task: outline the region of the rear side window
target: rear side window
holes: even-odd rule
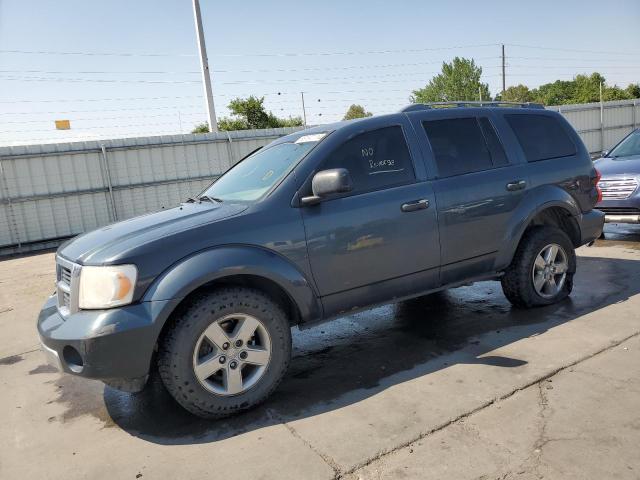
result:
[[[479,118],[479,123],[491,154],[492,160],[495,167],[505,166],[509,163],[506,156],[504,149],[498,138],[495,130],[488,118],[484,117]]]
[[[328,158],[322,169],[346,168],[350,173],[354,187],[352,193],[358,193],[380,189],[412,182],[416,179],[408,147],[401,126],[394,126],[378,129],[360,134],[347,141],[336,149]]]
[[[432,148],[437,166],[439,177],[447,177],[489,169],[493,167],[490,153],[479,125],[475,117],[461,118],[427,121],[422,123]]]
[[[574,155],[576,151],[575,145],[563,127],[557,119],[551,116],[530,114],[507,114],[505,118],[513,130],[524,152],[527,161],[532,162]]]

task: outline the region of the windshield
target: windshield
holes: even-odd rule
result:
[[[227,172],[206,190],[201,195],[224,201],[230,200],[237,201],[255,201],[265,194],[271,187],[287,175],[290,171],[326,134],[305,135],[294,141],[279,144],[260,150],[239,163]]]
[[[612,158],[621,157],[625,157],[637,155],[640,155],[640,130],[636,130],[626,138],[611,151],[607,156]]]

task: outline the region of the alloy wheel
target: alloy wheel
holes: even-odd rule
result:
[[[556,244],[549,244],[542,249],[536,256],[532,271],[532,276],[534,288],[537,294],[544,298],[554,298],[562,289],[565,282],[568,269],[568,258],[566,253],[560,245]]]
[[[195,375],[201,385],[213,394],[224,396],[230,396],[244,393],[256,384],[267,370],[271,356],[271,339],[265,326],[260,320],[250,315],[242,314],[231,314],[218,319],[212,323],[203,331],[195,345],[193,357],[193,367]]]

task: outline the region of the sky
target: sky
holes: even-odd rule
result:
[[[600,71],[609,83],[623,86],[640,81],[640,0],[578,1],[383,1],[371,0],[307,2],[297,1],[234,1],[200,0],[218,118],[229,114],[226,107],[233,97],[264,96],[266,108],[279,116],[302,116],[301,91],[304,95],[308,125],[340,120],[351,103],[359,103],[374,114],[393,113],[408,103],[412,91],[423,86],[440,71],[442,62],[457,56],[472,58],[483,68],[483,81],[488,83],[493,96],[501,90],[501,44],[505,44],[507,86],[523,83],[531,88],[556,79],[570,79],[576,74]],[[0,145],[185,133],[206,119],[191,0],[0,0]],[[70,119],[72,130],[56,131],[55,119]]]

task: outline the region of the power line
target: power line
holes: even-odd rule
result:
[[[504,44],[507,46],[534,49],[554,51],[559,51],[581,53],[601,54],[610,55],[627,55],[638,56],[638,53],[623,52],[601,51],[588,50],[576,49],[565,48],[551,47],[528,45],[518,44]]]
[[[34,50],[4,50],[0,50],[0,54],[23,54],[46,55],[60,55],[71,56],[75,55],[84,56],[106,56],[129,57],[194,57],[197,55],[191,54],[180,54],[158,53],[144,53],[122,52],[94,52],[72,51],[56,51]]]
[[[600,73],[615,70],[634,70],[640,68],[640,65],[620,66],[604,66],[600,68],[596,66],[549,65],[533,65],[511,64],[507,63],[507,67],[517,69],[524,69],[524,68],[532,70],[541,69],[555,70],[562,69],[574,69],[572,73],[577,74],[584,72]]]
[[[119,139],[124,138],[131,138],[139,136],[149,136],[182,135],[185,133],[173,131],[169,131],[147,130],[148,131],[121,132],[117,132],[101,134],[99,133],[81,138],[66,137],[68,138],[52,137],[40,137],[28,138],[19,140],[20,144],[13,141],[9,144],[4,144],[3,146],[27,145],[23,142],[47,142],[51,141],[56,143],[61,142],[76,142],[102,140],[106,140],[115,138]]]
[[[56,74],[154,74],[170,75],[175,74],[201,74],[197,71],[104,71],[97,70],[81,71],[60,71],[38,70],[0,70],[0,73],[33,73]]]
[[[53,77],[17,76],[11,76],[11,78],[0,76],[0,79],[21,79],[37,81],[63,81],[76,82],[123,83],[201,83],[197,81],[185,80],[176,80],[158,81],[129,79],[125,80],[113,79],[70,78],[62,77]],[[351,75],[339,77],[322,77],[282,79],[269,79],[268,82],[276,83],[289,82],[307,82],[319,80],[324,81],[333,80],[356,79],[369,79],[373,77],[369,76],[356,76]],[[395,77],[425,75],[433,75],[441,72],[438,71],[421,71],[419,72],[409,72],[395,73],[377,74],[372,78],[387,77]],[[258,80],[239,80],[223,82],[219,82],[219,84],[232,85],[250,84],[253,82],[265,83],[264,79]],[[491,65],[484,68],[499,68]]]
[[[131,80],[113,80],[69,78],[22,77],[0,77],[0,80],[11,81],[50,82],[87,83],[125,83],[148,84],[197,84],[202,83],[199,81],[153,81]],[[319,79],[324,81],[310,81],[314,79],[276,79],[272,80],[220,82],[221,85],[253,85],[276,84],[289,83],[298,84],[303,81],[308,85],[329,85],[339,78],[329,78],[327,79]],[[345,84],[364,84],[395,83],[401,83],[402,81],[392,80],[369,80],[360,82],[334,82]],[[431,75],[435,72],[424,72],[423,75]],[[408,76],[415,77],[416,73],[412,75],[396,75],[399,76]],[[357,78],[359,77],[342,77],[344,79]]]
[[[231,54],[217,53],[209,56],[228,57],[232,58],[241,57],[294,57],[317,56],[333,56],[356,55],[416,53],[421,53],[433,51],[442,51],[471,48],[499,47],[499,43],[490,43],[486,44],[472,44],[414,49],[397,49],[375,50],[345,51],[299,52],[248,53],[239,53]],[[65,55],[98,56],[139,57],[196,57],[195,54],[144,52],[103,52],[69,51],[30,50],[8,49],[1,49],[0,54],[23,54],[46,55]],[[556,51],[610,55],[637,55],[637,54],[629,52],[600,51],[596,50],[578,49],[511,43],[505,43],[505,46],[533,49]]]
[[[89,127],[84,129],[80,128],[79,131],[90,129],[90,130],[99,129],[129,128],[134,127],[146,127],[166,125],[174,125],[177,123],[175,122],[167,122],[149,123],[137,124],[123,125],[99,126]],[[0,134],[7,133],[37,132],[49,132],[53,130],[51,129],[29,130],[6,130],[0,131]]]
[[[103,112],[111,112],[145,110],[174,109],[194,107],[201,106],[197,104],[187,104],[185,105],[179,105],[144,107],[134,107],[111,109],[87,110],[43,111],[36,111],[0,112],[0,115],[28,115],[51,114],[80,113]],[[19,103],[54,103],[58,102],[67,103],[81,102],[114,101],[149,100],[166,99],[199,98],[202,96],[180,96],[174,97],[170,96],[162,97],[118,97],[86,99],[38,100],[17,100],[2,102],[14,104]],[[299,104],[298,98],[299,92],[294,92],[281,91],[279,92],[265,92],[258,95],[266,97],[265,101],[269,104],[277,104],[286,103]],[[339,94],[360,93],[387,93],[391,92],[402,93],[407,93],[406,89],[364,90],[349,90],[325,92],[310,97],[317,102],[316,96],[322,96]],[[295,99],[286,100],[284,99],[272,100],[271,97],[280,97],[289,95],[296,95]],[[236,95],[221,95],[215,97],[229,99],[237,97]],[[321,102],[334,101],[341,101],[338,99],[322,98]],[[363,98],[359,100],[367,100]],[[388,99],[392,97],[385,97]]]
[[[139,118],[152,118],[159,117],[166,118],[172,114],[177,115],[178,110],[181,116],[200,116],[204,115],[204,111],[199,111],[190,113],[187,111],[176,108],[174,112],[169,112],[164,114],[148,115],[118,116],[104,117],[100,116],[91,118],[71,118],[71,120],[75,122],[86,121],[96,121],[115,120]],[[14,121],[6,121],[2,124],[26,124],[49,123],[53,121],[52,119],[47,119],[45,120],[36,120]]]
[[[591,59],[587,59],[583,57],[552,57],[544,56],[546,57],[536,56],[533,57],[529,56],[514,56],[508,55],[506,59],[527,59],[544,60],[548,60],[552,61],[556,60],[560,61],[573,60],[589,62],[617,62],[621,59],[609,59],[603,58]]]
[[[81,99],[59,99],[55,100],[51,99],[43,100],[14,100],[0,101],[0,104],[30,103],[58,103],[81,102],[108,101],[121,101],[144,100],[178,99],[193,98],[202,98],[202,95],[191,95],[189,96],[164,96],[142,97],[119,97],[103,98]]]
[[[337,70],[368,69],[377,68],[392,68],[407,67],[442,64],[442,60],[437,61],[405,63],[379,64],[353,65],[334,67],[330,66],[320,67],[294,68],[256,69],[243,69],[235,70],[231,69],[211,70],[214,73],[265,73],[276,72],[280,73]],[[196,71],[101,71],[97,70],[85,71],[60,71],[38,70],[0,70],[0,73],[33,73],[56,74],[168,74],[199,74],[202,72]],[[494,56],[489,57],[477,57],[473,60],[484,60],[501,58]]]
[[[137,80],[104,79],[71,78],[34,77],[32,76],[0,76],[0,80],[13,81],[59,82],[80,83],[129,83],[152,84],[201,84],[199,80]]]
[[[376,50],[354,51],[312,52],[290,52],[262,53],[214,54],[209,56],[228,57],[287,57],[310,56],[329,56],[352,55],[387,54],[410,53],[420,53],[432,51],[442,51],[469,48],[495,47],[498,44],[470,44],[468,45],[462,45],[416,49]],[[10,50],[2,49],[0,53],[11,54],[63,55],[109,56],[138,57],[197,57],[193,54],[144,53],[122,52],[96,52],[74,51],[56,51],[34,50]]]
[[[113,116],[104,117],[100,116],[95,117],[75,118],[69,119],[74,122],[78,122],[97,121],[101,122],[111,120],[117,120],[143,118],[166,118],[179,113],[183,117],[193,117],[195,116],[202,117],[206,116],[206,112],[201,110],[197,111],[192,111],[175,108],[174,110],[163,114],[147,115]],[[368,101],[369,108],[373,108],[398,105],[404,103],[398,98],[395,102],[377,103],[382,98],[368,99],[332,99],[346,104],[349,104],[355,101]],[[50,123],[54,120],[50,119],[38,120],[6,121],[2,124],[13,125],[45,124]],[[335,108],[335,105],[322,105],[312,104],[306,108],[310,111],[331,109]],[[272,110],[285,110],[276,108]],[[115,125],[112,127],[120,127],[120,125]]]
[[[94,110],[78,110],[56,111],[36,112],[32,111],[28,112],[0,112],[0,115],[30,115],[53,114],[85,113],[102,112],[118,112],[123,111],[154,110],[167,109],[176,110],[182,108],[195,107],[199,107],[202,105],[194,104],[189,104],[191,105],[175,106],[142,107],[132,108],[106,109]]]

